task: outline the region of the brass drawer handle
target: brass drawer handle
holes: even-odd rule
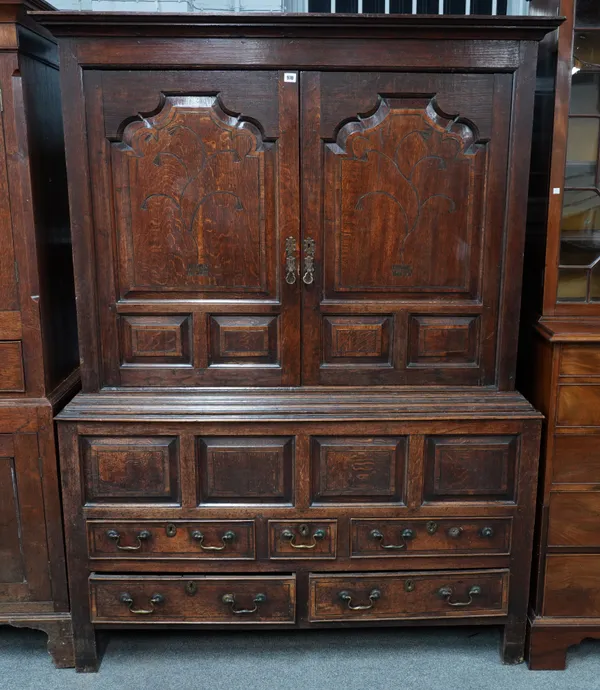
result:
[[[222,603],[230,606],[232,612],[237,615],[250,614],[257,612],[260,604],[267,602],[267,595],[261,592],[254,597],[253,602],[256,605],[251,609],[235,609],[235,595],[232,593],[228,593],[222,596]]]
[[[154,594],[150,597],[149,601],[152,606],[150,609],[139,609],[133,608],[134,601],[132,596],[128,593],[122,593],[120,596],[120,602],[128,606],[129,612],[140,615],[146,615],[153,614],[157,605],[163,604],[165,600],[164,596],[158,593]]]
[[[314,273],[315,269],[314,262],[316,244],[314,239],[310,238],[306,238],[303,242],[304,257],[303,282],[307,285],[314,283]]]
[[[472,585],[468,592],[469,600],[467,601],[450,601],[454,592],[453,588],[449,586],[444,586],[438,590],[438,595],[446,600],[447,603],[452,606],[467,606],[473,603],[473,597],[480,595],[482,590],[479,585]]]
[[[292,285],[296,283],[297,266],[296,263],[296,241],[294,237],[287,237],[285,243],[285,269],[286,273],[285,278],[287,284]]]
[[[460,537],[463,532],[463,528],[459,526],[452,526],[454,527],[450,527],[447,531],[448,536],[455,539]]]
[[[110,529],[106,532],[106,536],[111,540],[115,541],[117,549],[127,551],[136,551],[142,549],[142,542],[150,539],[152,535],[149,530],[141,530],[136,537],[136,545],[132,546],[126,546],[119,543],[121,536],[119,532],[115,529]]]
[[[191,534],[192,537],[204,551],[222,551],[235,540],[236,536],[235,532],[231,530],[226,531],[221,538],[222,544],[221,546],[205,546],[203,542],[205,534],[198,530],[194,530]]]
[[[483,527],[480,531],[480,536],[483,538],[492,538],[494,535],[494,529],[490,526],[485,526],[487,527]]]
[[[348,609],[355,611],[366,610],[373,608],[375,602],[381,598],[381,592],[377,589],[372,589],[369,595],[370,604],[366,605],[352,605],[351,602],[352,598],[351,594],[347,591],[340,591],[338,594],[338,598],[342,601],[346,603]]]
[[[312,542],[309,544],[297,544],[295,541],[295,534],[289,529],[283,529],[280,535],[281,539],[289,542],[290,546],[296,549],[314,549],[319,541],[322,541],[326,535],[325,529],[316,529],[312,536]],[[299,530],[303,536],[307,536],[309,531],[307,526],[302,525]]]
[[[408,528],[403,530],[401,535],[403,540],[402,544],[383,544],[384,536],[380,530],[374,529],[370,532],[369,537],[374,540],[378,540],[380,543],[380,548],[398,550],[406,549],[408,545],[406,541],[415,538],[415,533],[412,529]]]

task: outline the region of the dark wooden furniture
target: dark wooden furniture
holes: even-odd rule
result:
[[[60,39],[84,391],[59,416],[69,571],[78,669],[96,669],[95,631],[103,627],[149,625],[323,626],[345,624],[496,623],[505,625],[503,657],[508,663],[523,660],[540,416],[514,389],[522,253],[537,42],[558,20],[463,17],[120,15],[46,13],[38,16]]]
[[[529,382],[529,398],[545,415],[535,580],[530,617],[529,666],[533,669],[565,669],[567,648],[587,637],[600,637],[600,542],[595,534],[600,502],[599,486],[600,428],[600,193],[599,189],[600,69],[600,13],[597,3],[586,0],[554,0],[554,10],[568,16],[555,41],[544,47],[549,59],[541,64],[542,83],[551,84],[556,73],[556,92],[540,93],[540,108],[555,119],[543,124],[550,140],[538,137],[541,152],[547,148],[551,166],[547,167],[548,154],[544,153],[538,158],[550,172],[549,180],[540,173],[532,186],[532,197],[529,256],[525,273],[529,277],[532,315],[527,324],[536,323],[530,359],[522,379],[524,391]]]
[[[60,104],[56,44],[47,31],[27,16],[27,9],[48,9],[44,2],[33,0],[25,2],[0,2],[0,623],[41,629],[48,633],[48,647],[57,666],[72,666],[74,662],[66,576],[53,415],[75,393],[78,385],[78,360],[62,122]]]

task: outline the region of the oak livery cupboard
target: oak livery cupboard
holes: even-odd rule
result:
[[[496,623],[505,625],[503,658],[513,662],[523,659],[540,417],[514,389],[525,209],[537,41],[558,23],[555,19],[330,15],[121,15],[45,13],[37,17],[59,37],[84,391],[59,416],[69,571],[78,668],[96,669],[95,630],[115,626],[328,626],[337,624]]]

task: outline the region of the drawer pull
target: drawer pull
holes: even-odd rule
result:
[[[224,533],[221,538],[222,544],[221,546],[207,546],[203,544],[204,536],[202,532],[198,530],[194,530],[191,534],[192,538],[197,542],[201,549],[208,551],[221,551],[225,549],[230,543],[234,541],[236,537],[235,532],[230,530]]]
[[[480,536],[484,538],[492,538],[494,535],[494,529],[489,526],[485,526],[487,527],[483,527],[480,531]]]
[[[140,615],[148,615],[154,613],[157,605],[163,604],[165,600],[164,596],[158,593],[154,594],[150,597],[149,601],[152,606],[150,609],[139,609],[133,608],[134,601],[132,597],[129,593],[122,593],[120,596],[120,602],[128,606],[130,612]]]
[[[451,601],[452,596],[454,592],[453,588],[449,586],[444,586],[438,590],[438,595],[446,600],[447,603],[452,606],[466,606],[470,605],[473,601],[473,597],[481,594],[481,587],[477,585],[472,585],[468,592],[469,600],[465,602],[466,601]]]
[[[450,528],[449,528],[447,532],[448,536],[455,539],[460,537],[463,532],[463,528],[459,526],[455,526]]]
[[[267,598],[266,594],[260,593],[254,597],[253,602],[255,604],[254,608],[250,609],[235,609],[235,595],[232,593],[228,593],[222,596],[222,600],[223,604],[230,606],[232,612],[237,615],[247,614],[251,614],[257,612],[260,604],[266,602]]]
[[[151,538],[151,532],[148,530],[143,530],[138,533],[136,537],[136,545],[130,546],[124,546],[119,543],[121,536],[117,530],[113,529],[109,529],[106,533],[106,536],[110,539],[116,542],[117,549],[127,551],[136,551],[142,549],[142,542]]]
[[[296,549],[314,549],[317,545],[317,543],[325,538],[326,534],[325,529],[317,529],[312,536],[312,542],[309,544],[297,544],[295,541],[295,536],[291,529],[283,529],[280,535],[281,539],[289,542],[290,546]],[[308,526],[302,525],[299,530],[303,536],[308,536]]]
[[[404,543],[398,545],[392,544],[383,544],[384,537],[383,533],[379,530],[375,529],[371,531],[369,535],[371,539],[378,540],[380,543],[380,547],[384,549],[395,549],[397,550],[406,549],[408,545],[406,541],[412,539],[416,536],[413,530],[409,528],[403,530],[401,534]]]
[[[381,598],[381,592],[377,589],[373,589],[369,595],[370,604],[366,605],[352,605],[351,602],[352,598],[350,593],[347,591],[340,591],[338,594],[338,598],[342,601],[346,603],[348,609],[355,611],[366,610],[373,608],[375,602]]]

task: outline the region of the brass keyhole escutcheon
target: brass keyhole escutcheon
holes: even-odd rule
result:
[[[196,594],[197,590],[197,583],[193,581],[188,581],[185,586],[185,590],[188,595],[192,596]]]
[[[177,532],[177,528],[175,524],[171,523],[167,524],[165,529],[167,537],[172,537],[176,536]]]
[[[404,584],[404,588],[406,592],[413,592],[415,588],[415,581],[411,579],[407,579]]]
[[[310,529],[308,525],[306,524],[301,524],[299,528],[300,533],[303,537],[307,537],[310,533]]]
[[[438,526],[437,522],[433,521],[428,521],[426,524],[426,530],[430,536],[437,532]]]

